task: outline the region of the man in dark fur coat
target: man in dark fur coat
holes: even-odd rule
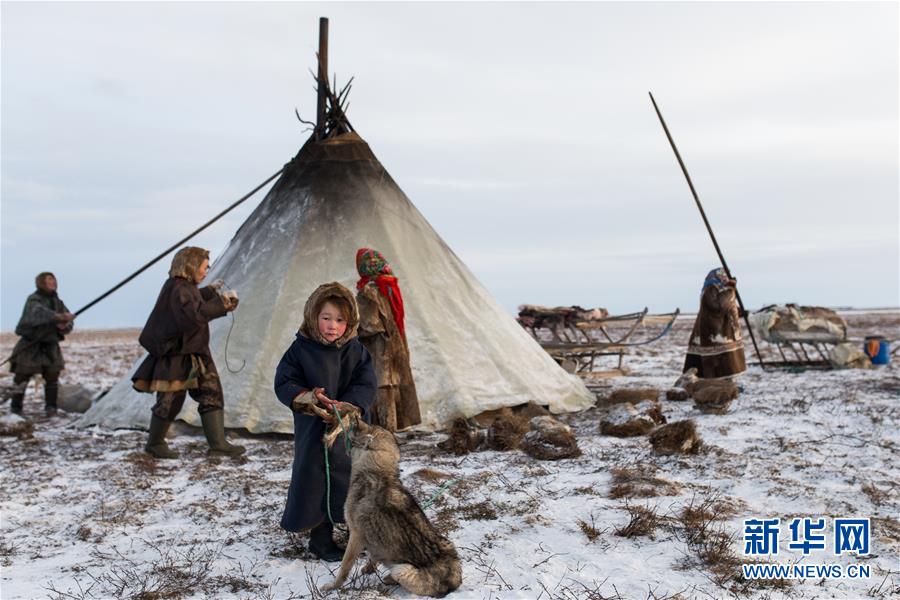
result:
[[[46,415],[51,416],[57,413],[58,380],[60,372],[64,369],[64,362],[59,343],[73,328],[74,317],[57,294],[57,280],[51,272],[41,272],[35,280],[37,290],[28,297],[21,317],[14,332],[21,337],[13,351],[10,370],[15,374],[11,405],[11,411],[18,414],[22,413],[24,397],[28,382],[33,375],[40,374],[44,380]]]
[[[697,368],[699,377],[709,379],[733,376],[746,370],[746,366],[738,305],[736,297],[736,282],[728,277],[723,268],[711,270],[705,280],[702,290],[700,308],[691,335],[684,365],[685,372],[691,368]]]
[[[178,251],[173,259],[169,275],[161,290],[156,303],[139,337],[139,342],[149,353],[132,377],[134,390],[156,394],[156,403],[153,407],[148,439],[145,450],[158,458],[178,458],[178,453],[168,447],[165,438],[167,430],[182,408],[187,392],[196,401],[211,455],[233,456],[244,452],[244,447],[227,443],[224,430],[224,398],[219,376],[209,348],[209,321],[223,316],[237,307],[238,299],[228,294],[219,295],[219,284],[197,288],[205,278],[209,267],[209,252],[199,247],[185,247]]]

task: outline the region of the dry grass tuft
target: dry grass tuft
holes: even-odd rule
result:
[[[498,515],[494,507],[490,502],[485,500],[481,502],[456,507],[455,511],[460,519],[467,520],[496,520]]]
[[[12,557],[18,553],[19,545],[8,541],[5,539],[0,538],[0,562],[3,566],[8,567],[12,564]]]
[[[102,569],[85,569],[90,584],[85,588],[76,580],[77,589],[60,590],[56,586],[59,582],[52,582],[45,588],[53,599],[126,598],[137,600],[156,600],[192,597],[198,594],[218,596],[224,592],[237,593],[241,592],[260,593],[268,589],[261,583],[253,581],[255,564],[248,571],[242,566],[226,575],[214,575],[214,565],[222,556],[222,544],[197,543],[182,547],[142,540],[143,544],[155,553],[156,558],[150,561],[133,559],[116,550],[111,555],[96,551],[92,557],[103,561]]]
[[[625,506],[630,515],[630,520],[626,525],[620,528],[616,528],[614,532],[618,536],[630,538],[637,537],[649,537],[653,540],[653,535],[657,529],[661,526],[663,519],[657,512],[657,507],[652,508],[636,506]]]
[[[676,516],[676,520],[680,527],[688,548],[704,569],[710,573],[712,581],[724,589],[728,589],[733,593],[746,593],[753,587],[786,588],[790,583],[785,580],[745,580],[740,568],[743,561],[734,551],[737,534],[730,532],[718,521],[730,513],[731,507],[717,495],[701,499],[694,497]]]
[[[680,489],[678,485],[663,479],[652,476],[655,470],[641,465],[637,469],[620,468],[614,469],[609,493],[609,497],[613,499],[624,498],[637,498],[678,495]]]
[[[589,515],[590,522],[580,519],[579,518],[576,522],[581,530],[586,536],[589,542],[595,541],[603,532],[602,530],[598,530],[595,524],[594,514]]]
[[[124,457],[124,461],[131,467],[134,474],[139,475],[154,476],[157,471],[157,460],[151,455],[143,451],[137,451],[129,454]]]
[[[444,507],[437,511],[430,520],[435,527],[441,534],[446,536],[460,527],[459,523],[456,518],[457,514],[455,509],[450,507]]]
[[[862,484],[861,491],[869,498],[873,505],[877,506],[881,506],[887,503],[891,497],[891,490],[881,490],[871,482]]]

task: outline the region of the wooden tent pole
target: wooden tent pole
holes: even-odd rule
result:
[[[319,23],[318,75],[317,80],[317,106],[316,139],[319,140],[324,139],[325,135],[326,121],[326,108],[328,65],[328,18],[321,17]]]
[[[653,106],[666,135],[689,186],[691,192],[722,266],[729,278],[734,279],[726,262],[723,254],[719,246],[685,165],[652,94],[649,93]],[[736,286],[735,287],[735,294],[746,324],[760,366],[765,368],[752,328],[748,319],[748,315]]]

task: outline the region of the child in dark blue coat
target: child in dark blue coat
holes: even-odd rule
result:
[[[322,437],[326,430],[327,422],[313,413],[312,406],[317,405],[329,413],[357,411],[368,423],[377,388],[377,383],[373,363],[368,352],[356,337],[359,318],[354,295],[340,283],[328,283],[318,287],[309,298],[304,309],[304,320],[294,342],[283,356],[276,370],[274,387],[277,398],[294,412],[294,458],[292,476],[285,509],[281,521],[281,527],[292,532],[311,528],[309,550],[325,561],[339,561],[344,553],[332,539],[333,528],[326,505],[326,473]],[[350,459],[341,436],[329,451],[330,483],[330,514],[334,522],[344,522],[343,509],[348,490],[350,473]]]

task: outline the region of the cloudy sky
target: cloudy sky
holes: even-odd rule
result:
[[[81,307],[279,169],[308,137],[292,113],[314,116],[313,68],[319,16],[331,17],[330,66],[340,82],[355,75],[348,116],[394,178],[452,248],[511,313],[519,303],[577,304],[626,312],[648,306],[654,311],[696,311],[700,283],[717,258],[646,93],[653,91],[686,163],[748,307],[788,301],[834,306],[898,306],[900,257],[898,196],[898,3],[876,3],[385,3],[90,3],[2,3],[0,217],[2,295],[0,329],[12,330],[37,272],[52,269],[60,280],[61,296],[73,310]],[[144,322],[167,270],[168,259],[80,317],[80,326],[139,326]],[[193,241],[219,255],[238,226],[262,198],[262,193]]]

